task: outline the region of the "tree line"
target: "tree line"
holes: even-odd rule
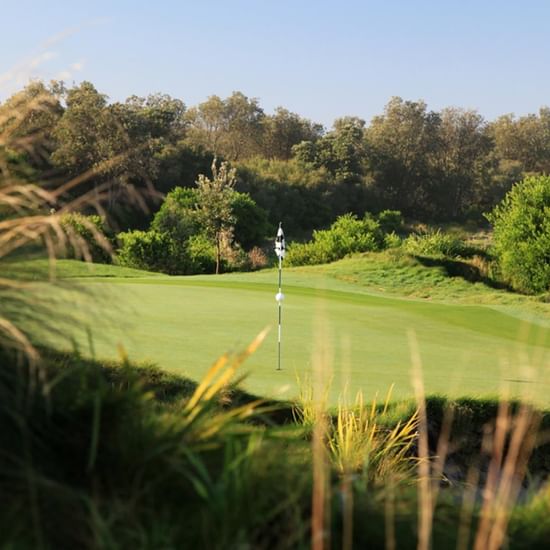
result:
[[[357,117],[338,118],[330,129],[281,107],[268,115],[257,100],[237,91],[225,99],[214,95],[196,106],[188,106],[181,100],[161,93],[143,97],[132,96],[122,102],[111,102],[88,81],[68,88],[61,82],[33,82],[0,104],[0,125],[13,124],[13,113],[17,113],[17,140],[10,145],[11,164],[31,169],[35,178],[70,178],[86,174],[91,191],[106,181],[112,182],[107,207],[117,214],[121,229],[147,228],[157,207],[150,201],[150,213],[145,215],[118,192],[121,188],[146,186],[152,195],[166,193],[179,186],[193,188],[200,174],[210,175],[213,158],[228,161],[236,171],[235,190],[248,194],[265,210],[272,225],[283,219],[288,229],[298,233],[329,225],[338,216],[348,212],[362,216],[366,211],[399,210],[407,217],[419,220],[447,220],[482,219],[482,213],[491,210],[514,184],[526,175],[550,172],[550,108],[543,107],[538,113],[517,117],[509,113],[489,122],[476,111],[452,107],[436,111],[429,110],[425,102],[391,98],[383,112],[368,123]],[[31,139],[42,144],[38,152],[25,147]]]

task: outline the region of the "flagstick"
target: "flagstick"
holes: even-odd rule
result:
[[[282,222],[280,222],[275,241],[275,252],[279,259],[279,271],[278,292],[276,296],[276,299],[278,303],[278,359],[277,370],[281,370],[281,344],[282,322],[282,303],[284,296],[282,293],[282,261],[285,255],[285,243],[284,234],[282,228]]]
[[[278,301],[278,365],[277,370],[281,370],[281,331],[282,309],[282,301],[280,298]],[[282,297],[282,256],[279,256],[279,285],[278,295]]]

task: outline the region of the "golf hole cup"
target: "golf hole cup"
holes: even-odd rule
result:
[[[278,292],[275,297],[277,302],[281,303],[284,299],[284,294],[282,292]]]

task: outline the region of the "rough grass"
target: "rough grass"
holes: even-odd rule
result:
[[[3,436],[0,457],[0,487],[10,502],[0,510],[0,546],[8,548],[154,548],[197,547],[309,548],[311,543],[312,447],[288,417],[258,426],[240,418],[216,431],[216,420],[229,406],[220,393],[197,431],[188,430],[189,400],[198,388],[193,381],[157,370],[156,366],[86,360],[76,355],[43,350],[42,378],[49,390],[43,395],[37,386],[31,393],[23,370],[4,370],[0,382],[3,397],[0,418]],[[328,471],[328,492],[324,507],[331,512],[326,534],[337,548],[350,524],[342,506],[344,498],[351,498],[349,510],[353,518],[351,533],[354,547],[384,547],[389,539],[388,512],[394,513],[393,535],[398,548],[416,548],[419,500],[415,485],[405,480],[394,485],[355,475],[347,488],[337,467]],[[431,529],[434,548],[455,547],[459,538],[461,506],[465,474],[481,451],[483,436],[496,418],[498,405],[495,401],[451,401],[438,397],[426,399],[431,452],[434,456],[445,412],[453,407],[454,419],[450,437],[454,449],[449,461],[455,466],[455,478],[441,490]],[[510,521],[508,548],[543,548],[548,536],[548,491],[530,482],[523,504],[515,507]],[[395,402],[382,416],[388,430],[411,418],[415,405]],[[537,447],[530,465],[530,480],[548,472],[547,447]],[[471,528],[466,535],[474,537],[478,522],[479,502],[470,513]],[[543,430],[550,424],[550,415],[543,411]],[[207,429],[214,431],[206,439],[195,439]]]
[[[342,281],[346,281],[377,293],[453,303],[499,305],[520,305],[550,314],[550,309],[544,305],[539,307],[540,302],[536,297],[524,296],[499,287],[496,283],[491,284],[478,272],[476,281],[475,266],[470,270],[466,269],[467,262],[458,260],[432,260],[414,257],[405,253],[400,249],[392,249],[379,253],[368,253],[323,266],[319,269],[311,268],[311,272],[318,272]]]

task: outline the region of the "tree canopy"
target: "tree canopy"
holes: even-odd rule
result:
[[[452,107],[431,111],[425,102],[391,98],[383,112],[368,122],[351,115],[336,120],[330,130],[281,106],[268,114],[257,100],[237,90],[225,98],[214,95],[195,106],[187,106],[183,100],[159,93],[145,97],[131,96],[122,102],[112,102],[89,81],[68,87],[59,82],[33,82],[0,105],[0,124],[18,126],[9,150],[13,161],[30,150],[25,144],[40,137],[40,155],[25,161],[47,178],[54,167],[56,177],[86,175],[91,190],[109,183],[111,196],[107,208],[121,212],[120,222],[123,228],[146,228],[159,204],[148,198],[149,214],[139,213],[116,189],[147,186],[152,197],[178,187],[193,188],[199,175],[207,173],[214,157],[231,162],[236,171],[236,189],[249,195],[267,214],[272,224],[284,219],[298,231],[307,232],[330,223],[339,215],[349,212],[362,216],[365,211],[399,210],[417,220],[481,219],[481,214],[493,208],[516,183],[529,174],[544,174],[550,172],[550,108],[542,107],[538,113],[517,117],[509,113],[488,122],[476,110]],[[7,116],[15,103],[23,115],[16,120]]]

